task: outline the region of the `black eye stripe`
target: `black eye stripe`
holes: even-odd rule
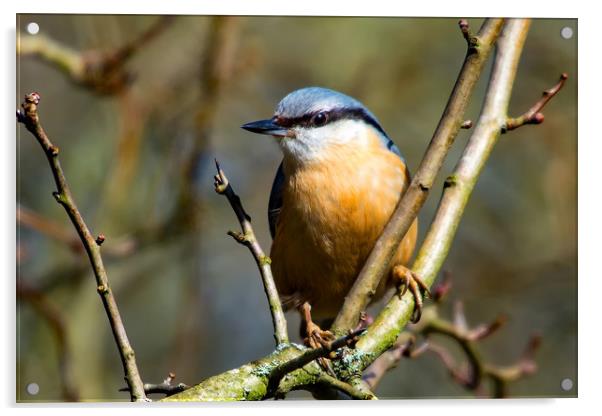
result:
[[[343,119],[358,120],[362,120],[368,124],[370,124],[385,136],[388,137],[386,133],[376,120],[367,113],[364,109],[358,108],[352,109],[334,109],[327,111],[319,111],[307,114],[300,117],[292,118],[277,116],[273,117],[273,121],[280,126],[288,128],[297,126],[306,127],[316,127],[314,122],[316,114],[323,113],[326,117],[326,121],[323,125],[329,124]]]

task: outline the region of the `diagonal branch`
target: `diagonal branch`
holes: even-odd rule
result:
[[[437,212],[413,265],[412,270],[419,275],[428,286],[432,284],[446,257],[468,200],[480,174],[501,132],[501,128],[506,121],[508,104],[518,64],[530,22],[523,19],[511,19],[506,24],[497,45],[497,50],[493,67],[487,90],[483,109],[472,135],[452,175],[447,178]],[[356,345],[356,350],[377,356],[388,349],[393,343],[410,318],[414,307],[414,301],[409,294],[400,299],[394,296],[377,317],[366,333]],[[364,365],[370,364],[370,360],[364,360]]]
[[[219,194],[224,195],[228,200],[242,228],[242,233],[230,231],[228,233],[238,242],[246,246],[251,252],[256,262],[260,272],[264,288],[268,301],[271,313],[274,330],[274,335],[277,345],[288,343],[288,334],[286,321],[271,269],[271,259],[265,254],[258,241],[254,233],[251,223],[251,218],[245,211],[239,196],[234,191],[225,174],[216,160],[215,190]]]
[[[320,376],[316,382],[317,385],[323,387],[333,388],[341,392],[346,394],[350,397],[355,400],[378,400],[376,396],[371,392],[363,388],[361,389],[349,383],[340,380],[334,377],[325,374]]]
[[[334,331],[344,333],[355,326],[361,313],[367,306],[380,281],[388,270],[390,263],[402,240],[426,200],[428,194],[450,148],[464,121],[464,114],[472,93],[486,61],[503,25],[503,19],[486,19],[477,36],[470,35],[466,21],[460,21],[460,26],[464,35],[468,41],[468,51],[462,68],[442,117],[417,172],[380,237],[374,247],[347,297],[343,306],[333,325]]]
[[[371,389],[375,389],[381,380],[388,371],[396,367],[402,357],[411,355],[414,351],[412,348],[415,342],[415,336],[408,332],[403,332],[398,338],[396,342],[393,346],[378,357],[364,372],[362,378],[368,385]]]
[[[541,98],[528,110],[523,114],[516,118],[508,118],[504,126],[502,126],[502,133],[513,130],[527,124],[541,124],[544,120],[544,116],[541,112],[545,106],[562,88],[568,78],[568,73],[562,73],[558,82],[556,85],[549,89],[544,91]]]
[[[308,350],[297,357],[280,365],[273,370],[270,376],[272,383],[278,383],[283,376],[295,370],[303,367],[307,364],[319,358],[324,357],[344,346],[353,346],[357,341],[359,336],[365,332],[365,328],[360,330],[354,331],[333,341],[326,346]]]
[[[102,259],[99,245],[87,226],[76,205],[58,159],[59,148],[51,143],[39,120],[38,107],[40,100],[40,95],[34,92],[25,96],[22,109],[17,112],[17,120],[29,130],[41,146],[47,157],[57,188],[53,195],[59,204],[63,206],[75,228],[83,244],[89,258],[96,280],[98,292],[102,300],[121,358],[125,373],[126,381],[130,389],[132,401],[145,401],[146,397],[138,368],[136,364],[134,351],[129,342],[125,328],[115,299],[109,284],[108,277]]]

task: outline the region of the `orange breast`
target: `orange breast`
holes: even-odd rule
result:
[[[278,220],[271,252],[273,272],[279,292],[284,299],[289,298],[288,307],[307,301],[312,305],[312,314],[318,318],[334,317],[340,308],[346,295],[393,211],[403,189],[410,183],[405,165],[399,158],[376,142],[373,147],[358,149],[352,146],[339,145],[324,152],[324,158],[314,163],[289,168],[285,159],[286,182],[283,191],[283,205]],[[392,264],[406,264],[411,256],[416,240],[417,224],[415,221],[399,248]],[[381,298],[390,282],[388,277],[382,282],[374,299]]]

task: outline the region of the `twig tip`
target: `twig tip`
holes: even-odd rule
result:
[[[31,92],[25,96],[25,101],[29,103],[32,103],[38,105],[41,99],[41,98],[40,94],[37,92]]]
[[[95,240],[96,244],[99,246],[101,246],[104,242],[106,239],[105,235],[101,233],[102,234],[99,234]]]

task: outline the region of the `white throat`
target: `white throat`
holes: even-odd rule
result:
[[[276,138],[278,143],[282,149],[285,159],[290,159],[294,162],[300,164],[315,162],[319,161],[326,151],[334,145],[348,145],[360,148],[368,146],[370,142],[370,135],[374,133],[373,128],[361,120],[342,119],[321,127],[295,127],[291,130],[295,133],[295,137]]]

